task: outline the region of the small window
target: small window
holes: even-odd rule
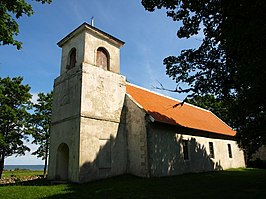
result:
[[[210,154],[210,158],[215,158],[214,153],[214,149],[213,142],[209,142],[209,148]]]
[[[226,145],[228,146],[228,152],[229,158],[232,158],[232,152],[231,145],[230,144]]]
[[[182,145],[183,149],[182,147],[183,151],[183,156],[184,160],[189,160],[189,156],[188,145],[188,140],[182,140]]]
[[[109,67],[109,54],[107,50],[101,47],[97,49],[97,57],[96,64],[97,66],[106,70],[110,70]]]
[[[72,69],[71,68],[75,67],[76,63],[76,48],[72,48],[69,53],[68,58],[67,70],[68,69]]]

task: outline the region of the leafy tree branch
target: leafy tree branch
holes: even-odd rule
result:
[[[32,6],[24,0],[1,0],[0,3],[0,45],[13,45],[17,47],[17,49],[21,49],[22,47],[22,42],[15,39],[14,37],[18,35],[19,33],[19,26],[17,22],[17,18],[18,19],[24,15],[29,16],[31,16],[34,12]],[[51,4],[52,0],[36,0],[37,2],[41,2],[42,4],[47,3]]]

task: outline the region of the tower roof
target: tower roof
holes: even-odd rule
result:
[[[88,23],[85,22],[82,24],[57,43],[58,46],[61,47],[70,39],[80,32],[84,30],[86,30],[90,32],[94,33],[100,36],[101,37],[106,39],[113,43],[119,47],[123,46],[126,43],[122,41],[107,33],[95,27],[88,24]]]
[[[187,103],[182,104],[181,101],[159,94],[131,84],[127,83],[126,88],[127,93],[129,94],[134,101],[158,122],[190,128],[209,132],[229,136],[235,136],[236,132],[230,127],[210,111]]]

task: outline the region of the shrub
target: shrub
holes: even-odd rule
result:
[[[257,159],[253,161],[249,161],[247,165],[247,167],[258,168],[262,169],[266,169],[266,161],[264,160],[262,160],[258,158]]]

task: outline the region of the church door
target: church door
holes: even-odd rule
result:
[[[69,156],[69,148],[66,143],[61,143],[58,148],[57,152],[56,161],[56,175],[55,175],[57,180],[68,180],[68,174]]]

